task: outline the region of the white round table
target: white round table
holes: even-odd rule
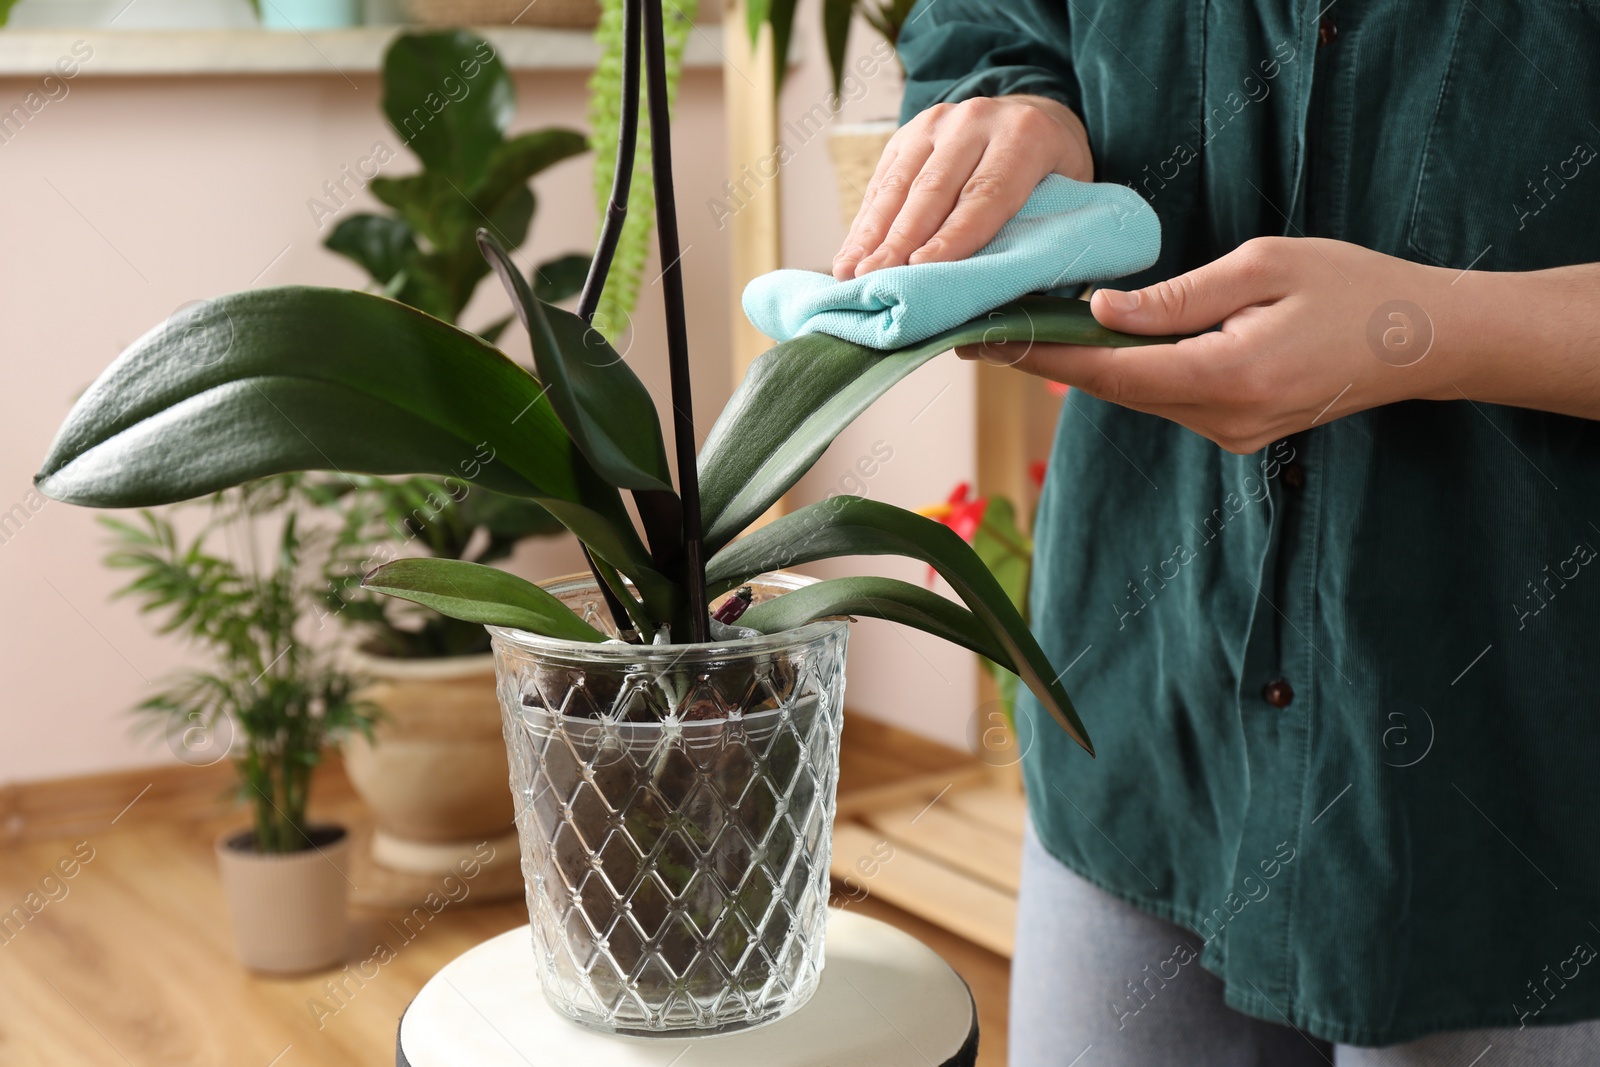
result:
[[[529,928],[524,926],[491,939],[460,955],[429,980],[402,1017],[397,1042],[396,1067],[540,1067],[583,1063],[587,1067],[730,1067],[972,1067],[976,1060],[978,1033],[975,1005],[966,984],[941,958],[915,938],[884,923],[843,910],[830,911],[825,968],[813,998],[788,1017],[756,1029],[706,1039],[611,1037],[576,1025],[549,1009],[539,989]]]

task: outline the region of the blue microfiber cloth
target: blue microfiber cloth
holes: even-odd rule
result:
[[[1025,295],[1122,277],[1153,266],[1160,252],[1160,224],[1151,206],[1131,188],[1112,183],[1085,183],[1053,174],[1041,181],[1022,209],[989,244],[966,260],[884,268],[842,283],[830,275],[804,270],[779,270],[754,279],[743,293],[743,307],[751,323],[769,337],[781,341],[817,331],[887,351],[915,344]]]

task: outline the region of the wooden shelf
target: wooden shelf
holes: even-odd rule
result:
[[[80,64],[79,76],[345,75],[377,72],[389,40],[408,27],[393,25],[304,32],[256,29],[220,30],[121,30],[102,28],[13,29],[0,31],[0,77],[34,77],[51,73],[59,58],[72,55],[74,42],[85,41],[94,49],[93,57]],[[489,40],[508,67],[514,70],[580,71],[592,69],[599,55],[590,31],[507,27],[479,27],[473,31]],[[699,27],[688,41],[684,61],[686,68],[721,68],[720,26]]]

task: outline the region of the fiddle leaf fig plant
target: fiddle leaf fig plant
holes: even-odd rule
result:
[[[360,213],[341,220],[324,242],[326,247],[360,265],[387,294],[453,324],[489,272],[476,247],[475,232],[485,225],[513,250],[527,238],[537,206],[528,182],[550,166],[587,151],[588,140],[576,130],[554,127],[507,137],[515,106],[513,79],[489,42],[463,30],[398,35],[384,55],[382,108],[393,132],[422,162],[422,171],[403,177],[373,177],[368,188],[393,214]],[[554,302],[577,294],[589,264],[587,256],[565,255],[536,266],[532,273],[541,298]],[[501,321],[484,331],[492,338],[507,324]]]

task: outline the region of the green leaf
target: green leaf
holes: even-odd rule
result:
[[[386,284],[409,265],[410,260],[419,253],[413,229],[403,219],[369,214],[359,214],[341,221],[324,242],[325,247],[356,262],[380,285]]]
[[[781,91],[787,76],[794,21],[799,0],[770,0],[770,9],[766,19],[772,26],[773,40],[775,90]]]
[[[972,547],[1026,619],[1027,613],[1027,597],[1032,558],[1032,542],[1018,527],[1012,502],[1004,497],[990,496],[982,520],[972,538]]]
[[[496,344],[501,336],[514,320],[513,316],[508,315],[492,323],[477,333],[486,343]]]
[[[759,37],[761,26],[767,21],[772,4],[772,0],[746,0],[746,27],[752,44],[756,43]]]
[[[591,643],[603,642],[607,638],[554,596],[533,583],[494,568],[459,560],[419,558],[398,560],[376,568],[363,579],[363,588],[414,602],[451,617],[473,623],[514,628],[549,637]]]
[[[1009,660],[1004,650],[995,644],[983,624],[970,612],[942,596],[906,582],[886,578],[856,577],[823,581],[787,593],[749,608],[737,623],[765,634],[777,634],[823,618],[842,616],[868,616],[910,626],[952,642],[992,659]]]
[[[707,551],[716,551],[749,526],[803,476],[844,428],[894,385],[927,362],[962,344],[1000,341],[1125,346],[1170,343],[1174,338],[1127,335],[1106,329],[1093,319],[1086,301],[1031,296],[916,345],[889,353],[821,334],[806,335],[778,345],[756,359],[708,435],[698,460]]]
[[[672,484],[657,412],[648,390],[606,340],[578,316],[535,299],[524,276],[489,232],[479,231],[479,245],[511,297],[514,309],[531,338],[536,370],[546,386],[548,399],[575,443],[599,473],[616,487],[639,490],[672,490]]]
[[[1004,589],[967,544],[945,525],[890,505],[851,496],[836,496],[779,518],[718,553],[707,565],[708,591],[713,597],[759,574],[819,560],[844,556],[894,554],[921,560],[937,569],[988,631],[1000,656],[989,656],[1019,675],[1068,734],[1092,755],[1093,750],[1085,730],[1057,674]]]
[[[841,91],[842,81],[852,21],[858,0],[824,0],[823,13],[824,34],[832,78],[832,85],[835,95]]]
[[[581,254],[570,254],[541,263],[534,269],[533,292],[537,299],[549,304],[555,304],[579,294],[585,285],[592,258]]]
[[[484,179],[496,149],[504,142],[504,133],[514,112],[514,87],[509,74],[489,43],[462,30],[423,34],[405,34],[397,37],[385,54],[383,109],[392,127],[429,169],[446,176],[470,196]]]
[[[492,537],[519,540],[530,537],[553,535],[562,531],[562,525],[546,508],[531,500],[503,495],[485,490],[479,490],[466,494],[457,506],[463,521],[471,527],[481,527],[489,532]]]
[[[537,202],[531,190],[518,186],[492,202],[487,198],[469,198],[444,175],[428,172],[397,179],[376,179],[368,186],[380,200],[396,210],[431,247],[432,251],[416,257],[410,272],[419,276],[419,289],[405,288],[397,296],[452,323],[470,301],[479,281],[490,271],[476,245],[476,230],[487,226],[506,245],[514,248],[526,238]],[[419,304],[413,296],[430,301]]]
[[[588,151],[588,139],[579,132],[565,128],[548,128],[519,135],[498,146],[492,154],[485,179],[472,198],[482,209],[491,210],[509,195],[526,186],[529,180],[552,165]]]
[[[618,493],[578,453],[534,377],[495,349],[468,333],[385,298],[343,290],[291,287],[249,291],[216,298],[181,319],[157,327],[123,353],[80,398],[62,427],[36,480],[45,496],[94,507],[150,506],[199,496],[264,475],[299,470],[454,476],[499,492],[535,499],[637,583],[660,585]]]

